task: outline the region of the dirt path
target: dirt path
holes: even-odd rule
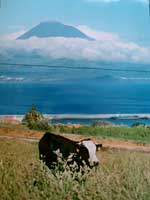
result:
[[[103,146],[103,151],[112,150],[121,150],[136,151],[148,153],[150,153],[150,144],[141,144],[134,142],[130,141],[126,141],[114,139],[98,139],[97,137],[93,137],[70,134],[62,134],[66,137],[70,139],[75,141],[79,141],[86,138],[90,138],[96,142],[94,143],[101,143]],[[25,129],[10,127],[0,126],[0,139],[10,139],[23,141],[28,142],[38,142],[44,133],[44,132],[28,130],[29,129]]]
[[[150,153],[150,144],[146,144],[138,143],[130,141],[125,141],[117,139],[99,139],[96,137],[92,137],[94,136],[88,137],[87,135],[87,137],[79,135],[67,134],[65,134],[63,135],[70,139],[77,141],[81,140],[85,138],[91,138],[94,142],[98,144],[101,143],[103,146],[102,150],[121,150],[136,151],[148,153]]]

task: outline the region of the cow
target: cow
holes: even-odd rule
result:
[[[62,155],[63,159],[67,160],[68,159],[70,155],[72,155],[71,160],[72,161],[68,161],[68,165],[72,164],[74,162],[78,165],[78,170],[85,165],[86,165],[90,168],[92,168],[99,165],[99,161],[96,155],[96,150],[98,150],[101,146],[102,148],[102,144],[95,144],[91,139],[87,139],[79,141],[80,142],[73,141],[60,135],[57,135],[53,133],[47,132],[46,132],[40,140],[39,143],[39,150],[40,158],[50,169],[54,169],[58,162],[58,156],[57,152],[59,151]]]

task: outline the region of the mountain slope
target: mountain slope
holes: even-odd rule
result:
[[[72,26],[65,25],[59,22],[41,22],[40,24],[34,27],[16,39],[27,39],[34,36],[41,38],[50,37],[59,37],[76,38],[81,38],[90,40],[94,40],[93,39],[89,37],[76,28]]]

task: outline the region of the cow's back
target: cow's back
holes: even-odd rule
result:
[[[75,153],[75,146],[76,142],[70,140],[59,135],[53,134],[54,133],[50,133],[46,132],[39,142],[39,149],[40,159],[44,161],[46,165],[50,167],[54,162],[57,162],[57,156],[55,152],[53,152],[59,149],[60,152],[64,158],[67,158],[71,153]]]

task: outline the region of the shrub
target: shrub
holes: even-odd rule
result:
[[[24,121],[26,124],[30,129],[41,130],[50,131],[51,129],[51,127],[49,123],[48,122],[41,113],[37,111],[36,107],[33,105],[30,111],[27,113],[26,114],[24,118]]]
[[[132,127],[140,127],[138,126],[142,127],[145,127],[147,125],[145,123],[141,122],[136,122],[132,124]]]

